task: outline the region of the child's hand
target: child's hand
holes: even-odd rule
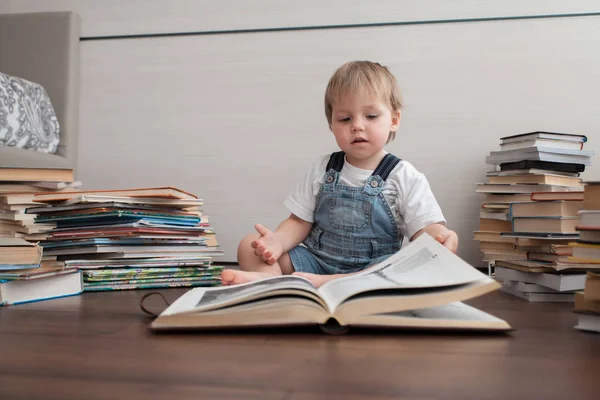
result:
[[[446,230],[445,232],[440,233],[436,236],[436,240],[443,244],[447,248],[454,253],[456,253],[458,246],[458,237],[455,231],[450,230]]]
[[[255,250],[254,251],[255,255],[261,257],[263,261],[270,265],[274,264],[281,256],[283,252],[283,245],[277,236],[270,230],[260,224],[256,224],[255,228],[261,236],[252,242],[251,245]]]

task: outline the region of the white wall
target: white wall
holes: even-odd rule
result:
[[[475,183],[484,181],[486,153],[495,149],[501,136],[541,129],[586,134],[589,138],[588,148],[600,152],[600,143],[597,93],[600,88],[600,16],[336,29],[83,41],[81,51],[81,125],[78,178],[89,188],[117,188],[166,185],[176,186],[203,196],[228,262],[234,260],[237,243],[259,221],[273,228],[288,214],[281,204],[315,155],[336,150],[324,116],[321,98],[328,78],[335,68],[349,59],[371,59],[389,66],[400,82],[407,105],[398,137],[388,150],[410,161],[427,176],[450,224],[461,236],[460,256],[479,266],[481,255],[471,237],[477,226],[481,196],[474,193]],[[256,1],[251,9],[242,2],[169,2],[143,1],[100,2],[86,1],[0,1],[0,12],[12,12],[73,9],[82,15],[82,36],[335,24],[591,12],[593,2],[512,1],[491,5],[480,1],[379,2],[383,5],[374,8],[359,2],[297,2]],[[583,176],[587,179],[600,179],[600,166],[592,166]]]
[[[201,0],[0,0],[0,13],[70,10],[77,12],[83,20],[82,33],[83,37],[132,34],[218,30],[350,24],[478,18],[511,17],[527,15],[550,15],[570,13],[586,13],[599,11],[597,0],[515,0],[493,1],[471,0],[381,0],[369,2],[362,0]]]

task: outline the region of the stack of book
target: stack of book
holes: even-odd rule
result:
[[[581,220],[577,228],[579,232],[579,240],[573,246],[573,255],[570,259],[575,262],[590,263],[597,264],[600,270],[600,182],[586,182],[584,190],[584,195],[583,208],[580,212]],[[584,291],[575,293],[575,311],[578,317],[578,322],[577,329],[600,332],[600,273],[588,272],[585,282]]]
[[[42,248],[38,245],[19,238],[0,238],[0,306],[4,306],[78,294],[82,292],[82,277],[76,268],[65,268],[62,263],[42,262]]]
[[[543,132],[534,132],[501,138],[501,151],[490,153],[486,160],[488,164],[496,165],[496,169],[487,173],[488,183],[478,184],[477,192],[486,193],[486,199],[482,205],[481,227],[474,235],[480,242],[485,260],[495,266],[496,278],[503,281],[503,290],[531,301],[574,301],[574,291],[582,288],[586,269],[590,268],[590,263],[577,263],[569,259],[572,254],[571,242],[578,238],[576,227],[579,222],[579,212],[583,204],[583,185],[580,175],[590,163],[593,152],[581,150],[587,140],[586,136]],[[492,226],[489,221],[499,221]],[[490,248],[499,250],[490,253]]]
[[[540,301],[571,302],[575,300],[574,292],[583,288],[586,271],[600,266],[595,264],[571,258],[574,252],[573,243],[578,237],[576,229],[579,222],[579,212],[583,205],[583,197],[581,192],[550,192],[546,193],[532,193],[531,202],[510,203],[509,213],[513,226],[513,232],[502,233],[502,237],[511,237],[515,240],[516,250],[526,253],[526,260],[495,260],[495,277],[503,283],[501,290],[530,301]]]
[[[28,208],[26,213],[36,215],[35,223],[56,225],[46,233],[48,238],[40,242],[46,256],[54,256],[68,268],[76,268],[83,271],[84,291],[191,286],[212,286],[220,284],[220,274],[222,267],[212,265],[212,257],[222,255],[208,219],[201,211],[203,201],[196,196],[172,187],[119,190],[87,191],[37,194],[33,200],[46,206]]]
[[[487,182],[477,184],[477,192],[484,193],[486,197],[481,206],[480,215],[480,229],[474,233],[475,240],[480,240],[480,248],[484,255],[483,260],[491,264],[499,260],[506,261],[527,259],[527,253],[517,247],[517,239],[502,234],[514,231],[514,221],[511,214],[511,204],[531,202],[544,196],[543,192],[551,196],[559,192],[558,198],[565,199],[573,196],[570,192],[580,192],[576,195],[581,199],[582,183],[579,175],[591,161],[592,152],[582,150],[587,138],[581,135],[576,135],[542,132],[525,133],[501,138],[500,151],[491,152],[485,161],[495,166],[494,170],[487,173]],[[536,219],[522,219],[518,221],[517,229],[526,228],[543,232],[544,226],[532,228],[532,224],[551,222],[541,220],[543,211],[537,211]],[[553,222],[559,223],[563,220],[557,221],[553,217]],[[527,212],[520,209],[516,212]],[[525,205],[518,207],[529,207]]]
[[[531,197],[531,203],[510,203],[510,212],[513,228],[512,233],[504,233],[504,235],[515,238],[516,248],[527,253],[528,266],[541,267],[550,265],[558,270],[582,269],[588,266],[572,261],[573,243],[578,237],[576,228],[579,222],[579,212],[583,206],[583,192],[554,192],[550,193],[534,193]]]
[[[68,169],[3,168],[0,169],[0,238],[22,238],[29,241],[36,241],[46,239],[42,231],[52,228],[51,224],[44,226],[34,224],[34,216],[25,213],[26,208],[34,206],[33,198],[35,193],[69,191],[77,190],[81,183],[73,180],[73,169]]]

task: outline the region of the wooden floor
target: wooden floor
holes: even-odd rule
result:
[[[394,332],[353,332],[344,336],[326,336],[316,329],[301,332],[263,331],[240,334],[213,333],[207,334],[152,334],[147,329],[150,319],[139,310],[139,300],[146,290],[97,293],[0,309],[0,399],[7,399],[291,399],[485,399],[498,398],[573,399],[600,398],[600,335],[577,331],[571,304],[540,304],[528,303],[499,292],[474,300],[471,304],[508,321],[517,330],[509,335],[495,336]],[[162,291],[170,302],[178,297],[184,290],[171,289]]]

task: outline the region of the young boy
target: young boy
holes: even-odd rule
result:
[[[325,111],[328,122],[338,145],[342,151],[321,157],[313,164],[304,179],[284,203],[291,213],[274,232],[259,224],[254,226],[260,235],[247,235],[238,247],[238,260],[241,270],[225,270],[222,274],[222,285],[238,284],[279,274],[297,274],[309,279],[317,287],[342,275],[360,271],[383,260],[399,250],[404,236],[414,239],[425,231],[455,253],[459,242],[456,233],[446,228],[443,214],[431,191],[427,179],[410,164],[384,151],[384,146],[393,139],[400,123],[402,100],[396,79],[386,68],[377,63],[359,61],[345,63],[331,77],[325,93]]]

